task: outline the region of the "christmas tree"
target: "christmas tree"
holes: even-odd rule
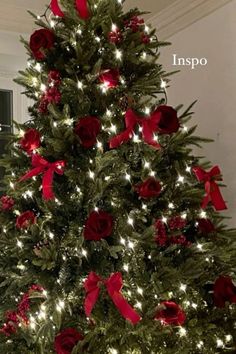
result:
[[[121,0],[52,0],[43,16],[34,16],[39,27],[27,41],[22,39],[29,55],[28,66],[16,81],[25,88],[25,94],[34,101],[29,110],[31,119],[23,125],[17,125],[18,131],[9,145],[9,152],[0,163],[5,168],[4,189],[0,202],[1,242],[0,253],[0,293],[1,305],[0,352],[21,354],[132,353],[174,354],[183,353],[235,353],[236,288],[234,284],[235,270],[236,232],[225,225],[225,217],[218,213],[226,208],[222,188],[222,176],[219,166],[212,166],[201,157],[195,156],[191,148],[207,141],[195,135],[195,127],[187,126],[192,114],[192,108],[172,107],[167,103],[166,89],[170,74],[166,73],[159,62],[159,50],[165,44],[159,40],[155,31],[141,19],[143,14],[136,8],[124,14]]]

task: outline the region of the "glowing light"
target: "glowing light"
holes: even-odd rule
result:
[[[38,79],[36,77],[32,77],[32,81],[34,87],[35,86],[38,84]]]
[[[186,336],[187,332],[187,331],[184,327],[180,327],[179,332],[180,337],[182,337]]]
[[[116,349],[112,348],[110,348],[110,354],[118,354],[118,351]]]
[[[116,125],[112,124],[110,128],[109,129],[112,133],[116,133],[117,132],[117,128]]]
[[[131,241],[128,242],[128,246],[130,249],[134,249],[134,243]]]
[[[188,127],[186,126],[184,126],[183,129],[186,133],[188,131]]]
[[[83,83],[80,81],[78,81],[77,84],[78,89],[81,89],[82,91],[83,87]]]
[[[168,204],[169,209],[174,209],[174,205],[171,201],[171,203],[169,203],[169,206]]]
[[[84,249],[82,249],[82,255],[85,257],[87,257],[88,252]]]
[[[147,210],[147,205],[146,204],[142,204],[142,209]]]
[[[187,165],[186,170],[189,174],[191,172],[191,168],[192,167],[188,166]]]
[[[56,127],[57,127],[57,122],[53,122],[53,126]]]
[[[225,339],[228,344],[231,340],[232,341],[233,338],[232,335],[228,334],[230,335],[226,335],[225,338]]]
[[[129,270],[129,265],[128,264],[124,264],[123,268],[127,273]]]
[[[41,66],[38,62],[35,66],[35,69],[39,72],[41,72],[42,67]]]
[[[139,136],[137,134],[133,134],[133,142],[135,143],[139,143],[140,141]]]
[[[182,215],[181,215],[183,219],[187,219],[187,213],[182,213]]]
[[[143,295],[143,289],[139,287],[137,289],[137,293],[141,295]]]
[[[161,88],[166,89],[167,83],[166,81],[162,80],[161,81]]]
[[[198,242],[197,247],[201,252],[203,249],[203,245],[199,243]]]
[[[219,348],[223,348],[224,347],[224,343],[221,339],[217,338],[216,341],[217,347]]]
[[[180,286],[180,290],[184,292],[186,292],[187,286],[186,284],[181,284]]]
[[[103,144],[99,141],[97,141],[97,148],[100,150],[104,149],[103,148]]]
[[[149,107],[145,107],[145,111],[144,111],[146,115],[150,115],[151,109]]]
[[[106,111],[106,114],[109,118],[112,114],[112,113],[108,108]]]
[[[50,239],[54,239],[54,234],[51,232],[49,232],[49,237]]]
[[[135,307],[136,307],[141,310],[142,309],[142,305],[141,302],[137,302],[135,305]]]
[[[89,177],[92,179],[96,178],[95,177],[95,173],[93,171],[89,171]]]
[[[146,24],[144,30],[147,34],[148,33],[150,32],[150,29]]]
[[[206,218],[207,216],[207,214],[203,209],[200,213],[200,217],[202,218]]]
[[[134,219],[130,217],[128,217],[128,221],[127,221],[129,225],[133,226],[134,222]]]
[[[46,85],[42,83],[40,86],[40,90],[42,91],[46,91]]]
[[[115,54],[116,59],[121,60],[122,58],[122,52],[118,49],[116,49]]]
[[[17,240],[17,248],[18,246],[21,250],[23,247],[23,243],[21,241]]]
[[[197,348],[201,349],[203,347],[204,343],[203,341],[199,341],[198,345],[197,343]]]
[[[143,52],[141,56],[142,59],[145,60],[146,60],[147,56],[147,53],[145,52]]]
[[[50,22],[50,26],[53,28],[55,25],[55,21],[51,20]]]
[[[183,183],[184,183],[184,177],[180,175],[178,178],[178,182]]]
[[[125,179],[129,181],[131,180],[131,175],[127,173],[126,172]]]
[[[162,217],[162,222],[165,223],[167,223],[167,219],[168,221],[167,217],[162,216],[164,217]]]
[[[150,176],[155,177],[156,172],[152,170],[151,170],[149,174]]]
[[[120,243],[123,245],[125,245],[125,239],[121,237],[120,239]]]

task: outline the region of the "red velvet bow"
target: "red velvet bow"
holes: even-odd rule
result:
[[[126,113],[125,120],[126,130],[112,138],[109,143],[111,148],[115,148],[126,142],[133,137],[135,127],[138,123],[142,128],[142,135],[144,142],[156,148],[160,148],[160,146],[154,138],[154,132],[156,132],[158,123],[161,117],[161,112],[154,111],[148,118],[141,118],[130,108]]]
[[[49,200],[54,199],[55,196],[53,192],[52,185],[54,174],[55,173],[61,175],[64,173],[65,161],[58,161],[51,163],[46,160],[41,156],[38,154],[33,154],[32,157],[32,165],[33,169],[26,173],[19,181],[20,182],[28,179],[43,173],[42,188],[43,193],[43,197],[45,200]]]
[[[204,171],[201,167],[194,167],[193,170],[199,182],[203,182],[205,183],[205,187],[206,195],[203,200],[202,203],[202,207],[204,210],[210,201],[211,201],[217,211],[227,209],[227,207],[223,198],[220,191],[219,187],[216,182],[218,180],[222,180],[220,168],[218,166],[214,166],[209,172]]]
[[[121,291],[123,284],[122,275],[118,272],[111,275],[108,279],[104,280],[94,272],[90,272],[90,273],[84,284],[84,287],[86,291],[86,296],[84,304],[85,313],[87,317],[89,317],[98,299],[100,292],[100,285],[103,284],[106,286],[107,291],[113,302],[123,317],[128,320],[133,324],[137,323],[142,319],[139,315],[129,304],[120,291]]]
[[[87,0],[75,0],[75,5],[79,15],[82,19],[87,19],[90,17],[90,13],[88,7]],[[64,17],[64,13],[62,12],[58,3],[58,0],[51,0],[51,2],[50,6],[51,10],[55,16]]]

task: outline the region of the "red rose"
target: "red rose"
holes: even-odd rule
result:
[[[54,348],[57,354],[70,354],[75,346],[78,342],[83,340],[84,338],[76,329],[72,328],[66,328],[68,329],[64,329],[61,333],[56,336],[54,343]]]
[[[158,197],[161,192],[161,186],[160,182],[153,177],[150,177],[143,182],[135,186],[135,189],[138,193],[140,197],[145,198]]]
[[[180,126],[179,120],[177,116],[177,111],[171,107],[170,106],[162,105],[163,106],[159,106],[155,112],[156,113],[161,113],[160,119],[158,123],[157,129],[160,134],[169,134],[174,133],[178,131]]]
[[[199,230],[201,233],[206,235],[215,231],[215,227],[213,223],[212,223],[210,219],[209,219],[201,218],[203,219],[198,219],[197,222],[198,222],[198,226]]]
[[[36,218],[35,214],[31,211],[26,211],[17,217],[16,224],[17,228],[22,229],[28,228],[31,225],[36,223]]]
[[[61,81],[61,77],[59,71],[55,70],[51,70],[48,75],[48,80],[49,84],[52,84],[57,86],[60,85]]]
[[[109,69],[100,74],[99,78],[100,82],[104,84],[105,85],[109,88],[113,88],[117,86],[119,84],[120,74],[118,69]]]
[[[14,205],[14,200],[9,196],[2,196],[0,200],[1,204],[1,210],[6,211],[7,211],[12,209]]]
[[[91,116],[87,116],[87,117],[80,119],[80,121],[76,124],[75,129],[75,134],[79,137],[81,145],[86,148],[89,148],[95,145],[97,137],[101,129],[101,125],[100,121],[97,117]]]
[[[225,307],[225,303],[227,302],[232,303],[236,303],[236,287],[232,281],[231,277],[229,276],[221,276],[215,281],[214,288],[213,298],[215,306],[221,308]]]
[[[160,304],[160,310],[156,313],[155,318],[156,320],[160,320],[164,325],[168,325],[179,326],[183,325],[186,319],[186,316],[183,310],[179,305],[174,302],[170,301],[165,301]]]
[[[104,211],[98,210],[100,211],[93,211],[89,216],[85,224],[84,235],[85,240],[90,240],[99,241],[103,238],[105,238],[111,235],[113,228],[113,219],[111,215]]]
[[[31,128],[26,131],[23,138],[20,141],[21,148],[27,152],[27,153],[31,153],[34,150],[40,147],[40,136],[39,132],[35,129]]]
[[[53,32],[48,29],[39,29],[41,30],[37,30],[31,35],[30,42],[30,48],[35,59],[40,60],[42,60],[46,58],[45,51],[47,49],[51,49],[53,46],[55,41],[55,37]]]
[[[123,40],[123,36],[120,30],[117,29],[117,30],[109,32],[108,37],[109,41],[112,43],[118,44]]]

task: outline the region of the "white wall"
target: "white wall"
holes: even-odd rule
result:
[[[14,83],[13,80],[17,75],[17,71],[21,69],[25,68],[27,59],[25,53],[25,49],[19,41],[20,34],[1,31],[0,34],[0,89],[5,89],[13,91],[13,119],[20,122],[27,120],[28,116],[27,112],[27,108],[29,101],[26,97],[21,95],[22,90],[20,86]]]
[[[231,224],[236,226],[236,23],[235,19],[236,9],[236,0],[235,0],[195,23],[168,39],[172,43],[171,47],[162,49],[162,54],[160,60],[167,71],[172,71],[177,69],[173,66],[173,54],[177,54],[180,57],[206,57],[208,61],[208,65],[204,67],[199,67],[194,70],[187,66],[178,68],[181,72],[171,77],[171,86],[168,90],[168,94],[169,104],[174,105],[181,103],[187,105],[196,99],[198,99],[195,109],[196,113],[193,122],[198,124],[198,133],[203,136],[215,139],[214,143],[205,145],[201,153],[206,156],[215,164],[219,164],[222,170],[224,177],[224,181],[229,187],[223,190],[223,194],[228,202],[229,210],[228,214],[233,217]]]

